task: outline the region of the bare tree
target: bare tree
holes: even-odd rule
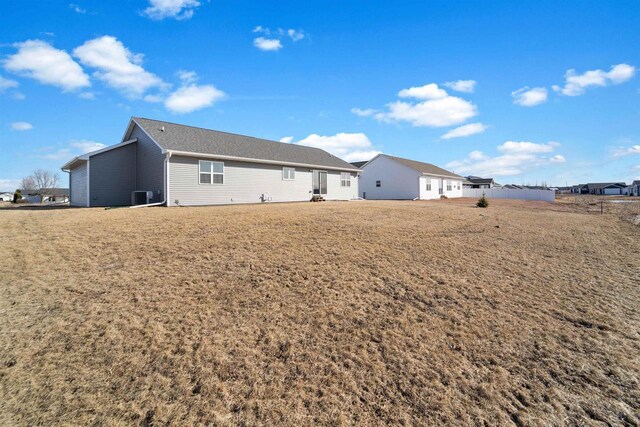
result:
[[[35,188],[35,184],[34,180],[32,176],[28,176],[21,179],[20,189],[24,191],[27,190],[34,190]]]
[[[56,187],[60,179],[58,173],[40,169],[36,169],[30,178],[33,180],[34,188],[41,201],[43,200],[44,196],[51,194],[51,190]]]

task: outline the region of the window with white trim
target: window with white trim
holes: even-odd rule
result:
[[[446,187],[447,191],[452,191],[452,182],[451,180],[447,180],[446,183]]]
[[[380,180],[376,180],[376,187],[381,187],[381,182]]]
[[[426,191],[430,191],[432,190],[431,183],[431,178],[427,178],[425,179],[426,183]]]
[[[224,184],[224,162],[213,161],[201,160],[199,162],[199,184]]]
[[[351,181],[351,174],[347,172],[341,172],[341,187],[350,187]]]
[[[295,180],[295,168],[287,167],[283,167],[283,180]]]

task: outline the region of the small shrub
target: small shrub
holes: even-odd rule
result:
[[[486,197],[484,191],[483,194],[476,204],[477,207],[484,208],[488,207],[489,205],[488,199]]]
[[[18,203],[18,201],[22,199],[21,189],[17,189],[14,193],[13,198],[13,203]]]

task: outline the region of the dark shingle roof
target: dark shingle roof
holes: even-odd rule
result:
[[[472,182],[471,183],[480,185],[481,184],[491,184],[494,182],[493,178],[483,178],[467,177],[468,181]]]
[[[587,183],[586,186],[590,189],[598,189],[610,187],[614,186],[619,187],[626,187],[626,183],[616,182],[610,182],[608,183]]]
[[[424,174],[430,174],[446,176],[456,178],[463,178],[456,174],[431,164],[417,161],[384,154],[380,155],[394,160]]]
[[[163,149],[168,150],[214,155],[235,157],[320,166],[348,170],[353,170],[357,168],[343,160],[321,149],[288,143],[277,142],[258,138],[155,120],[135,117],[134,119]]]
[[[357,168],[361,168],[364,164],[368,163],[368,161],[359,161],[355,162],[351,162],[349,163]]]

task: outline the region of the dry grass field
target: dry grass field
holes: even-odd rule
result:
[[[570,205],[535,202],[493,201],[488,209],[476,209],[470,199],[427,202],[358,202],[189,208],[103,209],[0,209],[0,425],[184,426],[437,425],[516,425],[637,426],[640,421],[640,228],[615,216],[580,212]]]

